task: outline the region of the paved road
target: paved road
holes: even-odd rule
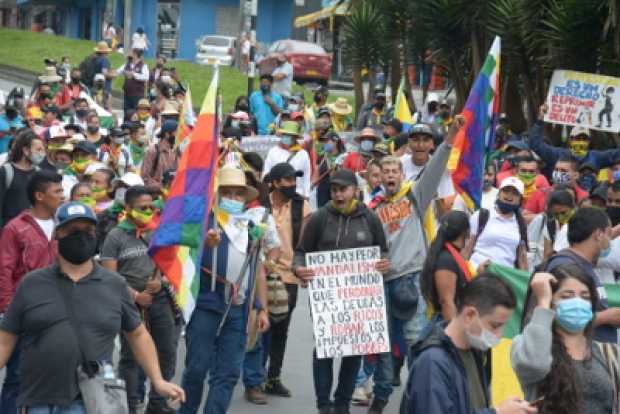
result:
[[[313,338],[306,290],[302,290],[299,298],[299,302],[294,314],[283,368],[282,381],[292,390],[293,398],[284,398],[270,397],[268,406],[257,406],[246,402],[243,396],[243,388],[242,384],[237,385],[229,413],[233,414],[258,413],[283,414],[316,414],[311,361],[313,346]],[[185,347],[182,340],[179,346],[176,383],[180,383],[185,357]],[[402,392],[402,387],[395,390],[392,400],[386,409],[386,413],[396,413]],[[0,79],[0,90],[7,94],[15,86],[22,86],[28,94],[30,86]],[[358,414],[365,413],[367,409],[360,407],[352,407],[351,414]],[[4,369],[0,373],[0,381],[4,380]],[[335,370],[335,378],[339,371]]]

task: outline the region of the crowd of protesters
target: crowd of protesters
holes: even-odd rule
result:
[[[324,86],[313,91],[312,102],[292,91],[285,57],[273,74],[261,75],[259,90],[236,99],[233,111],[222,118],[216,200],[204,242],[196,307],[189,320],[184,320],[171,285],[148,254],[150,240],[159,223],[184,147],[176,140],[185,87],[174,69],[161,57],[151,69],[142,58],[143,48],[135,47],[120,69],[109,66],[110,42],[102,41],[80,65],[69,67],[67,76],[58,75],[59,65],[50,59],[29,96],[19,87],[10,92],[0,118],[0,364],[7,369],[0,400],[0,413],[86,413],[75,373],[85,360],[111,365],[117,335],[120,358],[114,374],[125,381],[129,412],[196,414],[205,397],[205,414],[227,413],[236,383],[242,380],[248,403],[266,405],[271,397],[294,398],[282,369],[287,358],[311,358],[317,409],[320,414],[348,414],[352,403],[368,407],[368,414],[383,413],[396,388],[403,387],[402,413],[617,413],[619,382],[617,345],[620,310],[610,307],[603,284],[616,283],[620,267],[620,149],[592,150],[590,130],[573,127],[565,147],[552,146],[544,139],[545,104],[526,138],[512,133],[508,117],[501,116],[494,147],[485,164],[481,208],[473,211],[455,190],[446,166],[455,137],[465,121],[445,102],[430,102],[411,127],[394,118],[384,90],[375,90],[373,101],[353,120],[353,107],[343,98],[332,99]],[[336,377],[333,360],[286,352],[290,327],[300,292],[315,275],[305,261],[306,253],[379,245],[382,257],[374,266],[383,276],[392,351],[385,354],[343,357]],[[490,262],[531,272],[521,332],[512,345],[512,364],[525,395],[491,407],[489,351],[498,341],[518,302],[510,286],[486,270]],[[111,116],[111,81],[123,76],[123,119]],[[246,139],[276,136],[278,141],[264,154],[243,150]],[[187,350],[180,386],[172,384],[182,334]],[[261,246],[248,267],[242,266],[253,245]],[[237,276],[245,271],[256,276],[237,284]]]

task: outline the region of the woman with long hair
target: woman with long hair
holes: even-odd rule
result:
[[[470,237],[470,227],[468,215],[461,211],[450,211],[443,217],[435,238],[430,247],[421,275],[421,290],[425,299],[432,309],[433,318],[440,318],[447,321],[451,320],[456,314],[455,296],[472,279],[472,272],[468,263],[461,253]]]
[[[587,414],[618,413],[618,390],[617,345],[592,341],[595,322],[593,310],[597,308],[598,296],[595,282],[576,265],[558,266],[549,273],[537,273],[533,276],[526,299],[524,317],[524,328],[521,334],[514,338],[511,354],[512,365],[519,380],[527,401],[536,402],[540,413],[549,414],[582,413]]]

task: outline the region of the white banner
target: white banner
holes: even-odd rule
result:
[[[382,275],[375,268],[375,264],[380,258],[380,247],[370,247],[310,253],[306,254],[306,265],[315,270],[315,276],[309,283],[309,293],[317,355],[319,359],[383,353],[390,351],[386,305]]]
[[[620,78],[599,75],[565,70],[555,70],[552,77],[546,101],[549,107],[544,119],[547,122],[565,125],[586,127],[587,128],[616,133],[620,131],[620,90],[616,90],[620,84]]]

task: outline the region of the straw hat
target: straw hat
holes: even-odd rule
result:
[[[170,100],[166,100],[164,106],[163,110],[160,115],[179,115],[179,112],[176,105],[172,102]]]
[[[259,194],[257,190],[246,183],[246,176],[242,169],[236,167],[231,165],[226,165],[220,169],[219,169],[217,177],[218,188],[225,187],[241,187],[245,188],[245,201],[249,202],[257,198]]]
[[[146,108],[150,109],[151,106],[149,100],[145,98],[141,98],[138,103],[137,108]]]
[[[375,142],[379,141],[379,137],[376,132],[372,127],[366,127],[361,131],[359,135],[354,138],[355,142],[360,142],[362,137],[363,138],[369,138],[375,141]]]
[[[350,115],[353,111],[353,110],[352,106],[348,103],[347,99],[343,97],[339,97],[336,101],[335,103],[328,105],[332,111],[333,112],[338,115]]]
[[[52,66],[49,66],[45,68],[43,75],[39,76],[39,80],[43,83],[54,82],[58,82],[63,79],[57,73],[56,68]]]
[[[112,52],[112,48],[111,50],[108,45],[105,41],[99,41],[96,46],[93,50],[97,53],[108,53]]]

